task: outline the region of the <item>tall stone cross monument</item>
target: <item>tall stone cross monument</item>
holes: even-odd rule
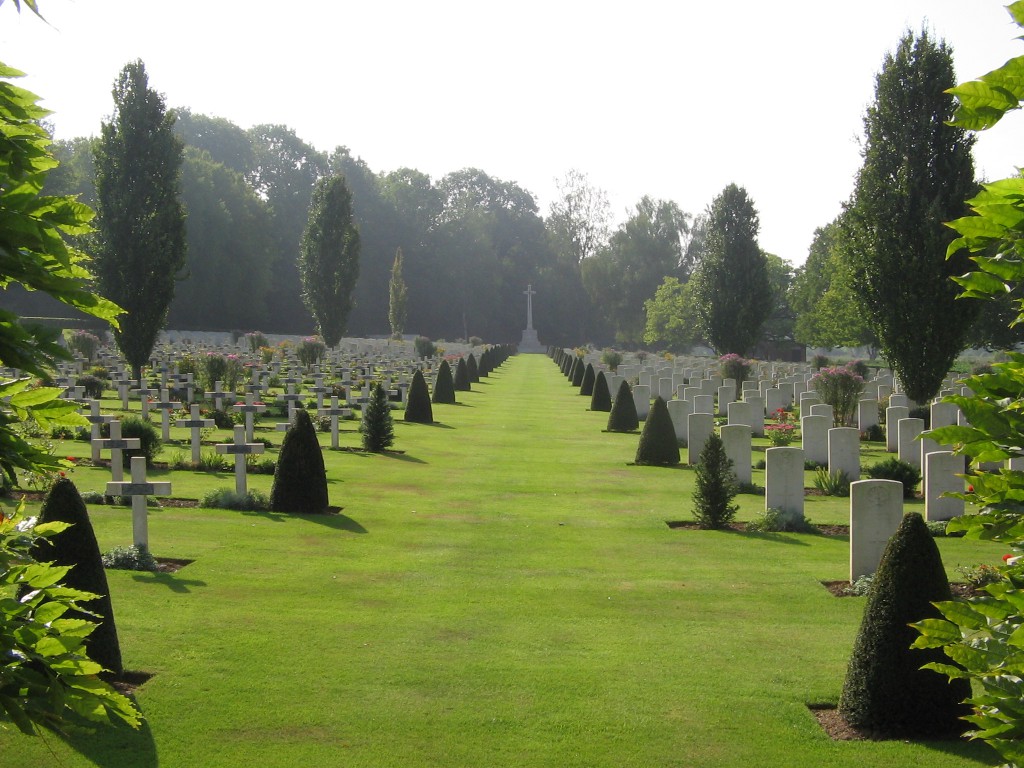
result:
[[[532,284],[530,284],[524,293],[527,298],[527,325],[522,334],[522,338],[518,346],[519,353],[544,353],[545,349],[541,345],[538,340],[537,333],[533,327],[532,304],[532,297],[537,294],[532,288]]]

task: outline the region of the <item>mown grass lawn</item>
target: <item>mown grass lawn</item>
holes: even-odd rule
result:
[[[665,521],[690,518],[693,470],[629,466],[639,437],[602,432],[608,414],[592,413],[546,356],[515,356],[453,406],[434,406],[437,426],[396,424],[398,455],[325,450],[332,503],[344,508],[338,516],[294,517],[193,508],[151,509],[149,538],[155,555],[196,560],[175,574],[108,573],[126,667],[155,674],[135,695],[148,722],[139,734],[122,727],[68,740],[0,733],[0,768],[46,765],[131,767],[456,766],[919,766],[995,765],[995,755],[982,745],[953,742],[833,742],[822,732],[806,704],[837,701],[864,599],[836,599],[819,584],[848,574],[848,541],[840,537],[671,530]],[[89,508],[102,549],[131,543],[130,512],[124,507]],[[939,539],[950,577],[958,564],[998,561],[1001,548],[960,539]],[[233,475],[172,472],[173,495],[197,497],[212,487],[233,487]],[[847,521],[848,500],[812,497],[805,513],[815,523]],[[102,490],[108,471],[79,467],[73,476],[81,490]],[[751,519],[763,506],[763,496],[741,496],[741,519]],[[61,445],[68,455],[88,455],[85,442]],[[250,486],[269,491],[271,477],[250,476]],[[359,435],[348,430],[342,443],[358,447]],[[262,431],[279,446],[282,433]]]

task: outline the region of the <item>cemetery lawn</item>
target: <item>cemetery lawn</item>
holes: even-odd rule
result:
[[[833,742],[806,705],[837,702],[865,599],[833,597],[819,582],[847,578],[848,544],[846,537],[670,529],[665,521],[691,519],[692,469],[630,466],[639,436],[605,433],[606,413],[592,413],[546,355],[514,356],[452,406],[434,405],[434,426],[396,423],[396,453],[381,455],[325,450],[332,503],[343,508],[339,516],[295,516],[180,507],[150,509],[150,543],[156,556],[195,560],[172,575],[107,571],[126,668],[154,674],[134,695],[147,721],[140,733],[121,727],[67,739],[0,732],[0,768],[43,765],[148,767],[457,766],[839,766],[995,765],[996,757],[985,745],[962,742]],[[129,509],[94,505],[89,508],[102,550],[132,543]],[[937,540],[950,576],[959,579],[955,566],[998,561],[1004,551],[991,544],[944,538]],[[209,488],[234,488],[232,473],[156,472],[150,477],[173,481],[173,495],[197,498]],[[848,499],[810,497],[805,513],[815,523],[847,523]],[[102,490],[109,471],[82,467],[72,475],[81,491]],[[763,496],[743,495],[740,519],[751,519],[763,508]],[[354,422],[346,422],[342,445],[359,446]],[[88,444],[67,441],[59,450],[84,457]],[[250,486],[269,492],[271,477],[249,475]],[[280,446],[281,432],[258,431]]]

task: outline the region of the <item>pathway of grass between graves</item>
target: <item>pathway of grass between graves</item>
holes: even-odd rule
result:
[[[157,556],[195,558],[195,563],[170,576],[108,571],[126,667],[156,673],[136,696],[148,722],[142,734],[119,729],[70,742],[0,734],[0,768],[43,764],[122,766],[539,766],[950,766],[995,764],[985,746],[954,743],[834,743],[822,732],[805,704],[837,700],[864,599],[834,599],[818,582],[845,577],[849,544],[841,537],[669,530],[664,521],[690,517],[693,470],[630,466],[638,436],[602,433],[607,414],[591,413],[548,357],[515,356],[453,406],[435,406],[436,426],[396,424],[398,454],[375,455],[325,450],[332,503],[344,507],[341,517],[293,517],[190,508],[153,509],[150,518],[151,547]],[[124,507],[90,507],[102,548],[130,543],[129,513]],[[939,543],[951,577],[956,565],[997,560],[1002,551],[977,543],[943,538]],[[233,486],[231,475],[173,472],[174,496]],[[844,522],[847,500],[813,499],[807,515],[817,522]],[[100,490],[108,472],[81,468],[74,476],[81,490]],[[741,515],[750,519],[763,504],[763,497],[744,496]],[[254,476],[252,486],[267,489],[271,478]],[[358,434],[346,432],[345,445],[358,446]],[[67,451],[88,451],[84,444],[66,443]]]

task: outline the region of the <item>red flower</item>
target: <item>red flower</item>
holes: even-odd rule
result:
[[[974,489],[973,485],[968,485],[968,487],[967,489],[969,493],[974,493]]]
[[[60,471],[59,474],[60,477],[66,477],[66,473],[64,471]]]

